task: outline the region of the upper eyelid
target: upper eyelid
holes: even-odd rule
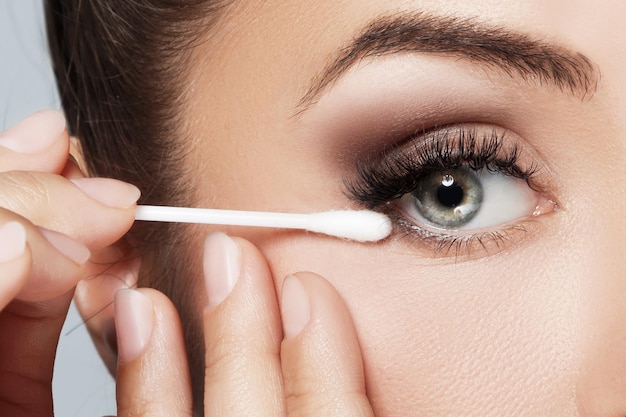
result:
[[[408,182],[407,175],[418,177],[420,173],[437,169],[455,168],[465,163],[476,169],[486,167],[495,162],[500,165],[501,170],[511,170],[508,174],[527,180],[534,176],[540,164],[527,163],[525,168],[520,168],[517,163],[521,156],[516,140],[503,154],[504,138],[507,131],[503,128],[482,128],[482,133],[490,138],[478,139],[480,127],[467,124],[437,127],[426,130],[423,135],[414,136],[408,144],[396,145],[375,156],[369,155],[357,161],[357,178],[344,180],[345,194],[352,199],[359,202],[369,208],[375,208],[399,197],[415,185]],[[440,159],[445,152],[450,157],[444,161]],[[474,154],[474,161],[468,161],[469,154]]]

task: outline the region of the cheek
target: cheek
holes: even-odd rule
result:
[[[276,278],[304,269],[319,273],[335,286],[348,305],[356,325],[363,351],[368,383],[368,392],[378,416],[414,416],[416,411],[432,416],[443,415],[487,416],[520,415],[522,409],[532,415],[575,415],[577,376],[579,372],[585,332],[590,323],[584,324],[584,284],[575,274],[591,276],[582,263],[545,250],[552,242],[542,242],[541,248],[515,251],[473,263],[442,264],[422,259],[404,242],[370,246],[312,237],[291,239],[271,238],[257,243],[269,259]],[[527,268],[529,258],[533,259],[533,268]]]

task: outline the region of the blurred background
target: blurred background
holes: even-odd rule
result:
[[[47,51],[43,18],[43,8],[41,0],[0,0],[0,131],[5,130],[30,114],[39,110],[50,108],[60,109],[60,104],[56,91]],[[60,417],[116,415],[115,400],[115,384],[102,364],[94,348],[80,317],[72,306],[61,335],[53,383],[53,390],[55,402],[55,415]],[[1,335],[5,339],[11,335]]]

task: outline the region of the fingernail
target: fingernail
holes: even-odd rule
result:
[[[19,257],[24,252],[26,244],[26,232],[23,226],[17,222],[8,222],[0,227],[0,263],[8,262]]]
[[[286,277],[283,286],[281,300],[281,311],[284,335],[286,339],[295,338],[304,328],[310,319],[310,303],[308,294],[301,282],[297,277],[291,275]]]
[[[64,115],[60,112],[56,110],[46,110],[35,113],[8,130],[0,134],[0,146],[15,152],[28,154],[43,151],[57,141],[65,129],[66,123]]]
[[[86,195],[99,202],[107,206],[115,208],[128,208],[136,203],[140,196],[140,190],[135,186],[118,180],[105,178],[81,178],[69,180],[82,190]]]
[[[117,338],[117,346],[120,362],[130,362],[139,356],[145,349],[148,344],[153,332],[153,317],[154,313],[152,303],[150,299],[138,291],[130,289],[124,289],[116,292],[114,299],[114,319]]]
[[[81,243],[63,234],[47,229],[39,227],[39,229],[44,237],[61,253],[71,260],[80,265],[84,264],[90,258],[90,250]]]
[[[226,234],[219,232],[214,232],[207,236],[204,246],[204,255],[203,262],[208,302],[208,306],[211,307],[218,305],[228,296],[234,287],[239,277],[241,268],[241,255],[240,250],[233,240]]]

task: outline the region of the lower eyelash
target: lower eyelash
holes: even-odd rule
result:
[[[474,254],[476,249],[480,250],[486,255],[491,255],[502,251],[509,247],[513,239],[519,240],[520,235],[528,234],[533,224],[530,219],[519,223],[508,225],[499,230],[482,232],[463,236],[434,232],[413,223],[404,218],[401,214],[394,212],[388,214],[392,221],[396,226],[396,235],[403,239],[412,239],[414,243],[421,245],[432,252],[433,258],[446,257],[452,257],[457,261],[461,258]]]

